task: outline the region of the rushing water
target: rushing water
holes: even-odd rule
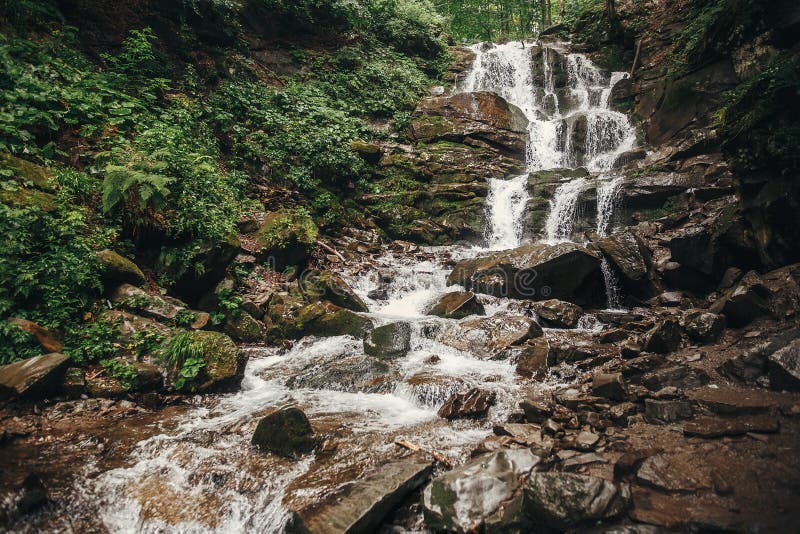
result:
[[[481,438],[491,433],[492,424],[507,420],[523,391],[535,386],[517,376],[511,361],[488,359],[474,347],[455,348],[440,336],[455,327],[457,321],[427,316],[430,306],[445,293],[456,289],[445,285],[448,261],[518,246],[522,241],[528,195],[528,173],[506,180],[490,179],[485,248],[432,248],[416,254],[382,254],[369,269],[342,273],[368,306],[368,315],[377,325],[400,321],[411,324],[411,353],[395,362],[377,367],[364,354],[361,340],[346,336],[303,339],[287,351],[264,347],[249,348],[250,358],[239,393],[203,398],[166,431],[137,444],[125,465],[88,477],[75,492],[75,506],[91,510],[95,521],[113,532],[281,532],[290,515],[289,509],[313,504],[362,474],[368,473],[399,454],[394,440],[402,438],[460,461]],[[582,165],[595,172],[608,171],[617,155],[633,145],[633,132],[625,117],[608,109],[610,90],[623,74],[604,75],[581,54],[569,54],[554,44],[541,50],[542,79],[535,79],[530,42],[524,50],[518,42],[501,45],[476,45],[477,60],[462,89],[495,91],[522,109],[530,121],[527,161],[528,171]],[[294,404],[306,412],[316,429],[335,443],[327,450],[293,461],[254,451],[249,440],[260,417],[272,408]],[[560,184],[554,196],[545,232],[548,239],[570,239],[579,212],[578,196],[590,185],[590,179],[580,178]],[[494,391],[498,399],[485,421],[444,422],[436,412],[452,393],[476,387]],[[604,178],[598,187],[598,233],[610,232],[620,180]],[[481,296],[489,316],[519,312],[512,301]],[[572,139],[581,120],[585,123],[584,152],[579,154]],[[556,66],[567,72],[567,87],[558,88],[555,82]],[[373,301],[367,294],[381,286],[387,298]],[[598,326],[586,315],[583,326],[588,329]],[[613,284],[609,288],[609,305],[616,298]]]

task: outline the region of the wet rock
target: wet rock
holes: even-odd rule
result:
[[[644,351],[662,354],[672,352],[679,348],[681,340],[681,334],[678,321],[672,319],[668,319],[659,323],[643,335],[641,341],[642,347]]]
[[[691,402],[678,400],[665,400],[645,399],[645,417],[648,422],[658,424],[670,423],[682,419],[690,418],[693,414]]]
[[[485,315],[485,311],[483,306],[477,299],[474,293],[470,292],[453,292],[442,296],[436,304],[431,309],[429,313],[436,316],[453,319],[460,319],[472,315]]]
[[[554,408],[552,403],[544,400],[536,396],[529,395],[521,401],[519,406],[523,410],[526,421],[530,423],[542,423],[552,415]]]
[[[318,534],[336,534],[344,532],[361,533],[377,532],[385,518],[395,510],[413,492],[430,478],[432,471],[431,463],[415,456],[411,456],[397,461],[385,463],[375,472],[347,487],[332,500],[307,510],[295,512],[287,528],[288,533],[304,534],[311,532]]]
[[[600,237],[595,234],[591,234],[592,241],[611,261],[616,270],[621,276],[623,283],[628,290],[636,288],[643,283],[648,273],[648,262],[647,258],[650,254],[643,242],[634,234],[629,231],[624,231],[607,237]],[[644,293],[647,291],[637,291],[637,293]]]
[[[329,301],[338,306],[357,312],[367,312],[368,308],[361,298],[351,289],[341,276],[331,271],[309,271],[302,277],[301,282],[307,295],[317,298]]]
[[[699,417],[692,421],[685,424],[683,429],[685,435],[706,438],[714,438],[726,436],[735,436],[750,433],[774,433],[779,431],[779,421],[774,416],[760,415],[729,418],[707,417]]]
[[[581,307],[571,303],[554,299],[547,300],[536,302],[533,307],[537,315],[544,325],[554,328],[573,328],[577,327],[579,319],[583,316],[583,311]]]
[[[386,393],[391,392],[395,385],[397,379],[396,372],[385,362],[369,356],[357,354],[349,354],[344,351],[313,362],[294,374],[286,382],[287,387],[295,389],[304,388],[311,389],[374,393]]]
[[[424,490],[422,503],[426,527],[436,531],[446,531],[463,533],[474,532],[477,528],[484,532],[505,532],[517,530],[526,526],[519,480],[529,473],[541,460],[527,449],[512,449],[481,456],[433,480]]]
[[[35,473],[30,473],[23,481],[17,489],[17,496],[14,505],[14,509],[9,515],[18,518],[34,512],[49,502],[49,497],[47,489],[39,475]],[[0,526],[3,522],[3,514],[0,510]]]
[[[654,372],[644,378],[643,382],[644,386],[651,391],[658,391],[669,386],[684,390],[688,390],[697,388],[706,384],[710,379],[707,373],[701,369],[685,366],[674,366]]]
[[[385,288],[378,288],[372,290],[367,293],[367,298],[374,300],[388,300],[388,290]]]
[[[766,374],[768,370],[768,358],[774,353],[800,338],[800,329],[794,328],[783,332],[768,342],[760,344],[724,362],[718,369],[723,374],[731,378],[751,382]]]
[[[599,253],[593,248],[573,243],[556,244],[532,243],[512,250],[495,253],[491,255],[459,262],[448,277],[448,284],[460,284],[474,291],[520,299],[543,300],[554,298],[580,304],[605,304],[605,293]]]
[[[113,361],[120,365],[128,368],[131,375],[127,378],[126,391],[148,392],[162,389],[164,381],[163,371],[155,365],[148,363],[131,360],[124,358],[114,358]],[[96,397],[102,395],[92,395]]]
[[[638,357],[641,353],[641,347],[636,343],[631,340],[626,340],[619,344],[620,356],[625,359],[632,359]]]
[[[367,333],[364,339],[364,350],[366,354],[382,359],[394,359],[404,357],[411,349],[411,327],[409,323],[401,322],[397,322],[378,327]]]
[[[625,400],[627,396],[621,373],[614,373],[610,374],[602,373],[598,373],[593,376],[592,385],[592,393],[597,396],[619,401]]]
[[[17,397],[34,400],[50,397],[58,394],[65,372],[71,360],[68,356],[58,353],[49,353],[6,365],[0,367],[0,398],[12,398]]]
[[[523,343],[528,339],[542,336],[543,332],[541,328],[533,319],[522,316],[506,316],[498,315],[492,317],[472,319],[460,322],[457,326],[449,326],[438,333],[436,337],[437,341],[459,350],[472,353],[482,359],[502,358],[510,356],[508,349]]]
[[[669,307],[680,307],[685,299],[683,292],[679,291],[669,291],[663,293],[658,296],[658,301],[662,306]]]
[[[712,343],[718,340],[724,330],[726,322],[724,316],[700,310],[690,310],[682,317],[681,324],[684,330],[692,340],[703,343]]]
[[[323,337],[345,335],[360,337],[373,328],[372,320],[326,301],[322,301],[307,305],[298,311],[298,329],[304,335],[313,335]]]
[[[253,445],[262,450],[290,458],[296,458],[300,455],[312,451],[316,445],[313,430],[306,416],[299,408],[291,407],[277,410],[262,418],[256,428],[251,441]]]
[[[770,314],[770,304],[771,292],[762,279],[756,272],[750,271],[742,278],[735,287],[727,292],[711,306],[710,311],[714,313],[720,313],[725,315],[729,324],[734,327],[739,328],[745,326],[758,317]]]
[[[525,481],[524,492],[526,513],[534,525],[560,530],[565,530],[583,524],[612,518],[622,513],[628,505],[630,493],[627,486],[618,486],[612,482],[598,477],[556,472],[532,472]]]
[[[128,259],[113,251],[107,249],[95,253],[95,255],[100,265],[101,276],[104,286],[109,289],[124,283],[139,286],[143,285],[146,281],[146,277],[135,263]]]
[[[451,396],[442,406],[438,412],[439,417],[447,419],[474,418],[480,418],[485,417],[489,409],[494,403],[497,395],[492,391],[474,388],[465,393],[458,393]]]
[[[461,93],[451,96],[427,98],[422,101],[414,112],[412,124],[409,129],[410,137],[415,140],[428,142],[438,140],[462,142],[466,139],[485,141],[507,155],[524,156],[527,137],[527,119],[522,111],[495,93],[483,92]]]
[[[546,373],[549,366],[549,358],[550,346],[548,340],[544,337],[540,337],[533,340],[528,341],[521,349],[516,357],[516,371],[519,375],[528,377],[539,378],[543,377]]]
[[[224,327],[225,333],[229,335],[236,340],[248,343],[261,341],[264,339],[266,330],[264,324],[244,310],[238,310],[238,312],[229,314]]]
[[[767,366],[770,383],[771,388],[777,390],[796,391],[800,391],[800,338],[771,354],[767,360]]]

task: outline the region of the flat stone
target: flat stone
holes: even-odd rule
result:
[[[500,315],[491,317],[463,320],[454,327],[449,326],[438,334],[436,338],[439,342],[462,351],[469,352],[482,359],[504,358],[510,356],[508,348],[520,345],[529,339],[542,336],[543,332],[540,326],[531,318],[515,315]]]
[[[706,438],[712,438],[741,435],[753,432],[758,433],[778,433],[780,426],[776,417],[756,415],[752,416],[729,418],[707,417],[699,417],[692,421],[685,424],[683,430],[685,435]]]
[[[788,406],[797,401],[797,396],[755,389],[738,388],[727,386],[721,386],[717,388],[704,387],[696,389],[687,393],[688,398],[708,410],[720,415],[745,415],[760,414],[784,406]]]
[[[430,478],[432,471],[432,463],[414,456],[381,465],[377,471],[349,486],[332,500],[308,511],[294,512],[292,522],[287,528],[287,532],[294,533],[336,534],[344,532],[360,533],[376,532],[384,519],[400,505],[406,497],[423,484]]]
[[[699,469],[688,453],[679,453],[677,454],[658,454],[646,459],[641,465],[637,472],[637,480],[642,483],[658,489],[669,491],[694,491],[702,489],[711,489],[713,482],[709,473],[704,469]]]
[[[657,391],[669,386],[672,386],[682,390],[688,390],[700,387],[706,384],[710,379],[707,373],[701,369],[688,366],[679,365],[660,370],[650,374],[643,380],[643,384],[651,391]]]
[[[23,360],[0,367],[0,398],[22,397],[28,399],[39,399],[58,394],[65,373],[70,361],[69,357],[60,353],[50,353]]]
[[[454,292],[443,295],[431,309],[429,314],[445,318],[457,319],[461,319],[471,315],[485,315],[485,309],[473,292]]]
[[[673,400],[663,400],[645,399],[645,417],[648,422],[652,423],[661,424],[668,423],[691,417],[693,412],[691,403],[687,401]]]
[[[621,373],[597,373],[593,376],[592,383],[592,393],[597,396],[615,400],[622,401],[626,399],[626,393]]]

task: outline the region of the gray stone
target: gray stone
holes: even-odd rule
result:
[[[453,319],[461,319],[471,315],[485,315],[485,311],[483,306],[477,299],[474,293],[470,292],[454,292],[443,295],[431,309],[429,313],[436,316]]]
[[[681,324],[689,337],[695,341],[705,343],[711,343],[717,341],[724,330],[726,322],[724,316],[700,310],[690,310],[682,317]]]
[[[504,450],[479,457],[435,479],[424,489],[422,501],[426,527],[434,531],[445,531],[463,533],[473,532],[477,529],[486,532],[504,532],[525,527],[521,495],[518,490],[521,477],[526,476],[541,459],[526,449]]]
[[[592,385],[592,393],[597,396],[607,398],[613,400],[622,401],[626,399],[626,393],[621,373],[614,373],[610,374],[602,373],[598,373],[593,376]]]
[[[661,322],[645,333],[642,337],[642,347],[644,351],[657,353],[661,354],[675,351],[679,348],[681,340],[680,328],[678,322],[672,318]]]
[[[583,314],[582,308],[572,303],[554,299],[536,302],[533,307],[540,320],[547,326],[555,328],[575,328],[578,324],[579,319]]]
[[[262,450],[274,453],[284,457],[295,458],[300,454],[307,453],[314,449],[316,442],[312,428],[306,416],[299,408],[291,407],[276,410],[261,419],[257,426],[252,439],[252,444]]]
[[[767,367],[770,380],[770,387],[775,390],[800,391],[800,339],[797,339],[781,349],[777,350],[768,357],[767,362]]]
[[[624,511],[630,498],[630,493],[627,486],[618,486],[612,482],[598,477],[556,472],[532,472],[526,480],[524,488],[526,514],[536,526],[564,530],[581,525],[615,517]]]
[[[364,350],[366,354],[382,359],[394,359],[404,357],[411,349],[410,341],[411,339],[411,327],[409,323],[401,322],[397,322],[378,327],[365,335],[364,342]]]
[[[693,412],[691,403],[687,401],[673,400],[663,400],[645,399],[645,417],[648,422],[652,423],[661,424],[668,423],[691,417]]]

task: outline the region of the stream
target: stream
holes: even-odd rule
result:
[[[367,271],[345,268],[341,273],[368,306],[368,315],[377,326],[403,320],[411,325],[411,351],[403,358],[380,365],[364,354],[361,340],[350,337],[304,338],[288,350],[262,346],[245,347],[250,357],[239,393],[201,398],[167,430],[137,443],[125,465],[83,479],[75,491],[75,507],[90,507],[98,522],[112,532],[282,532],[291,510],[311,506],[350,482],[405,454],[394,442],[399,438],[438,452],[457,464],[464,461],[477,443],[492,433],[492,424],[506,421],[529,388],[549,388],[564,382],[558,375],[534,383],[517,375],[512,361],[487,359],[484,354],[443,342],[443,334],[454,328],[457,321],[429,316],[426,311],[444,294],[461,288],[445,284],[453,261],[519,246],[532,237],[524,234],[529,185],[528,173],[507,180],[489,179],[486,243],[473,246],[414,248],[402,252],[386,248]],[[634,146],[635,136],[626,116],[608,109],[610,90],[624,73],[603,74],[584,55],[567,53],[566,44],[547,44],[541,51],[543,79],[535,79],[530,43],[514,42],[502,45],[475,44],[476,62],[459,91],[494,91],[522,109],[529,120],[528,172],[559,167],[586,167],[593,175],[558,184],[542,237],[549,241],[573,239],[580,194],[594,182],[597,188],[597,231],[602,234],[612,231],[620,181],[611,170],[618,155]],[[316,452],[294,461],[255,451],[249,442],[259,418],[276,407],[296,405],[307,414],[317,433],[328,438]],[[495,392],[497,401],[484,420],[446,421],[436,414],[449,395],[476,387]],[[531,314],[530,309],[513,300],[481,296],[488,317]],[[565,61],[569,91],[555,91],[554,61]],[[579,154],[572,140],[577,124],[586,126],[585,147]],[[386,290],[386,300],[372,300],[366,295],[380,287]],[[617,307],[613,281],[607,280],[610,307]]]

